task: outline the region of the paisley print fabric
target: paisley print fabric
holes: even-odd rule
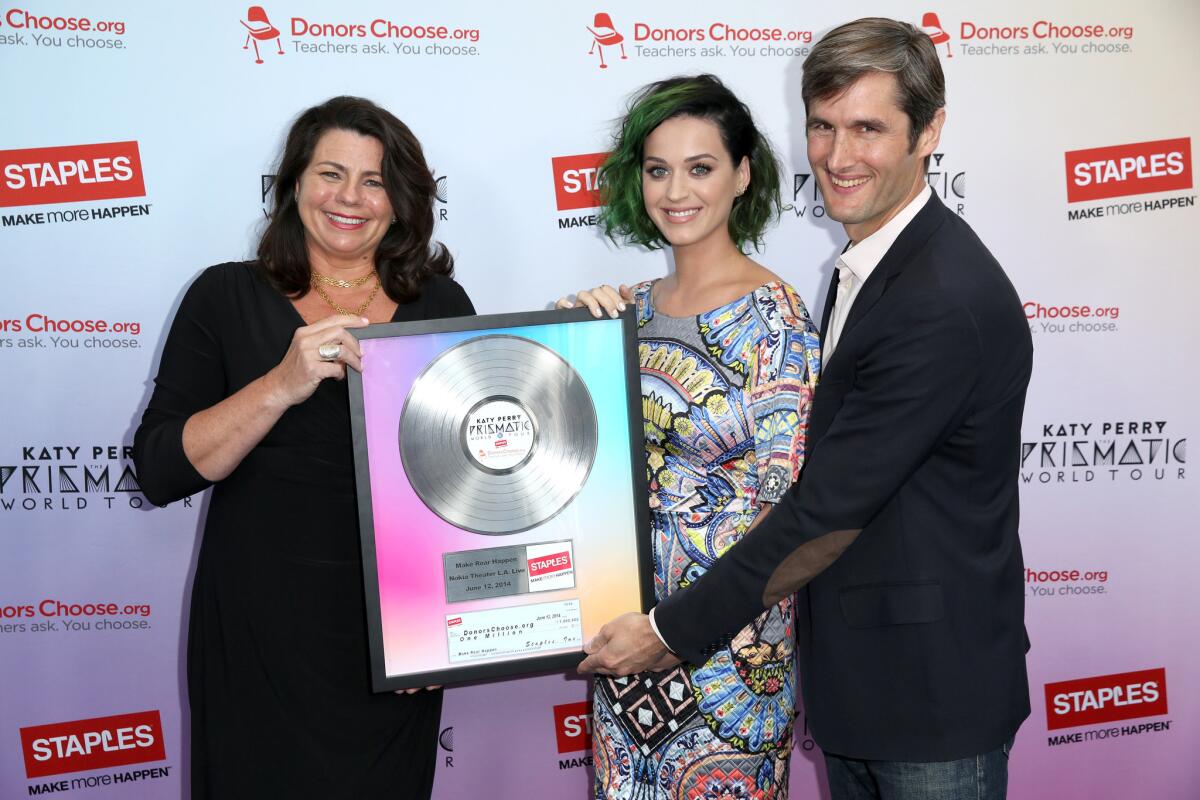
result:
[[[820,365],[818,335],[799,296],[788,285],[775,281],[719,308],[683,319],[656,313],[651,301],[652,283],[636,286],[644,431],[651,512],[656,594],[660,599],[697,579],[750,528],[763,503],[777,502],[798,474],[804,458],[804,426]],[[786,798],[796,687],[793,611],[790,597],[762,614],[706,663],[619,679],[597,678],[594,699],[595,797],[638,800],[716,800],[720,798]]]

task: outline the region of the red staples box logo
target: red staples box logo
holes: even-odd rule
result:
[[[166,758],[159,710],[36,726],[20,729],[26,774],[29,779],[52,775],[162,760]]]
[[[598,170],[607,158],[609,153],[593,153],[580,155],[556,157],[551,158],[554,175],[557,210],[562,211],[599,207],[601,203],[599,193]]]
[[[592,748],[592,714],[589,701],[583,701],[554,706],[555,729],[558,753],[563,753],[587,750]]]
[[[1067,194],[1069,203],[1089,201],[1123,196],[1189,189],[1193,187],[1191,161],[1190,138],[1173,139],[1066,152]]]
[[[547,573],[558,572],[571,569],[572,565],[571,555],[568,550],[555,554],[529,560],[529,575],[533,577]]]
[[[1165,668],[1159,668],[1045,684],[1045,695],[1048,730],[1082,726],[1168,714]]]
[[[146,195],[137,141],[0,151],[0,207],[8,207],[88,201],[142,196]]]

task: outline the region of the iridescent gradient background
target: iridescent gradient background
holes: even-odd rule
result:
[[[385,664],[387,675],[438,670],[450,667],[446,646],[445,615],[477,610],[548,602],[575,597],[583,598],[583,637],[585,641],[613,616],[638,608],[635,537],[628,535],[634,524],[625,367],[621,347],[621,321],[600,320],[589,322],[370,339],[362,341],[364,358],[363,388]],[[463,341],[499,332],[529,339],[553,349],[573,366],[590,391],[599,426],[596,458],[583,488],[562,512],[536,528],[505,536],[484,535],[462,530],[442,520],[419,499],[405,476],[397,439],[401,412],[416,376],[440,354]],[[575,544],[576,587],[572,589],[451,603],[444,600],[443,553],[567,539]]]

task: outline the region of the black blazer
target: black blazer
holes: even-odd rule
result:
[[[855,758],[912,761],[948,761],[994,750],[1013,736],[1030,709],[1025,660],[1023,563],[1018,535],[1018,475],[1021,420],[1032,361],[1032,340],[1018,296],[999,265],[966,223],[932,195],[861,287],[834,353],[822,370],[809,418],[807,461],[801,478],[762,523],[720,559],[698,582],[659,603],[654,619],[667,644],[685,659],[697,664],[767,606],[796,592],[798,648],[804,704],[813,738],[827,752]]]

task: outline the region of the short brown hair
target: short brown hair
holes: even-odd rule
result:
[[[803,65],[802,98],[807,110],[813,101],[837,96],[866,73],[885,72],[896,76],[899,95],[896,101],[910,121],[909,141],[910,151],[915,148],[920,136],[945,104],[945,79],[938,55],[930,37],[911,24],[885,18],[867,17],[844,24],[827,33],[813,48]]]

